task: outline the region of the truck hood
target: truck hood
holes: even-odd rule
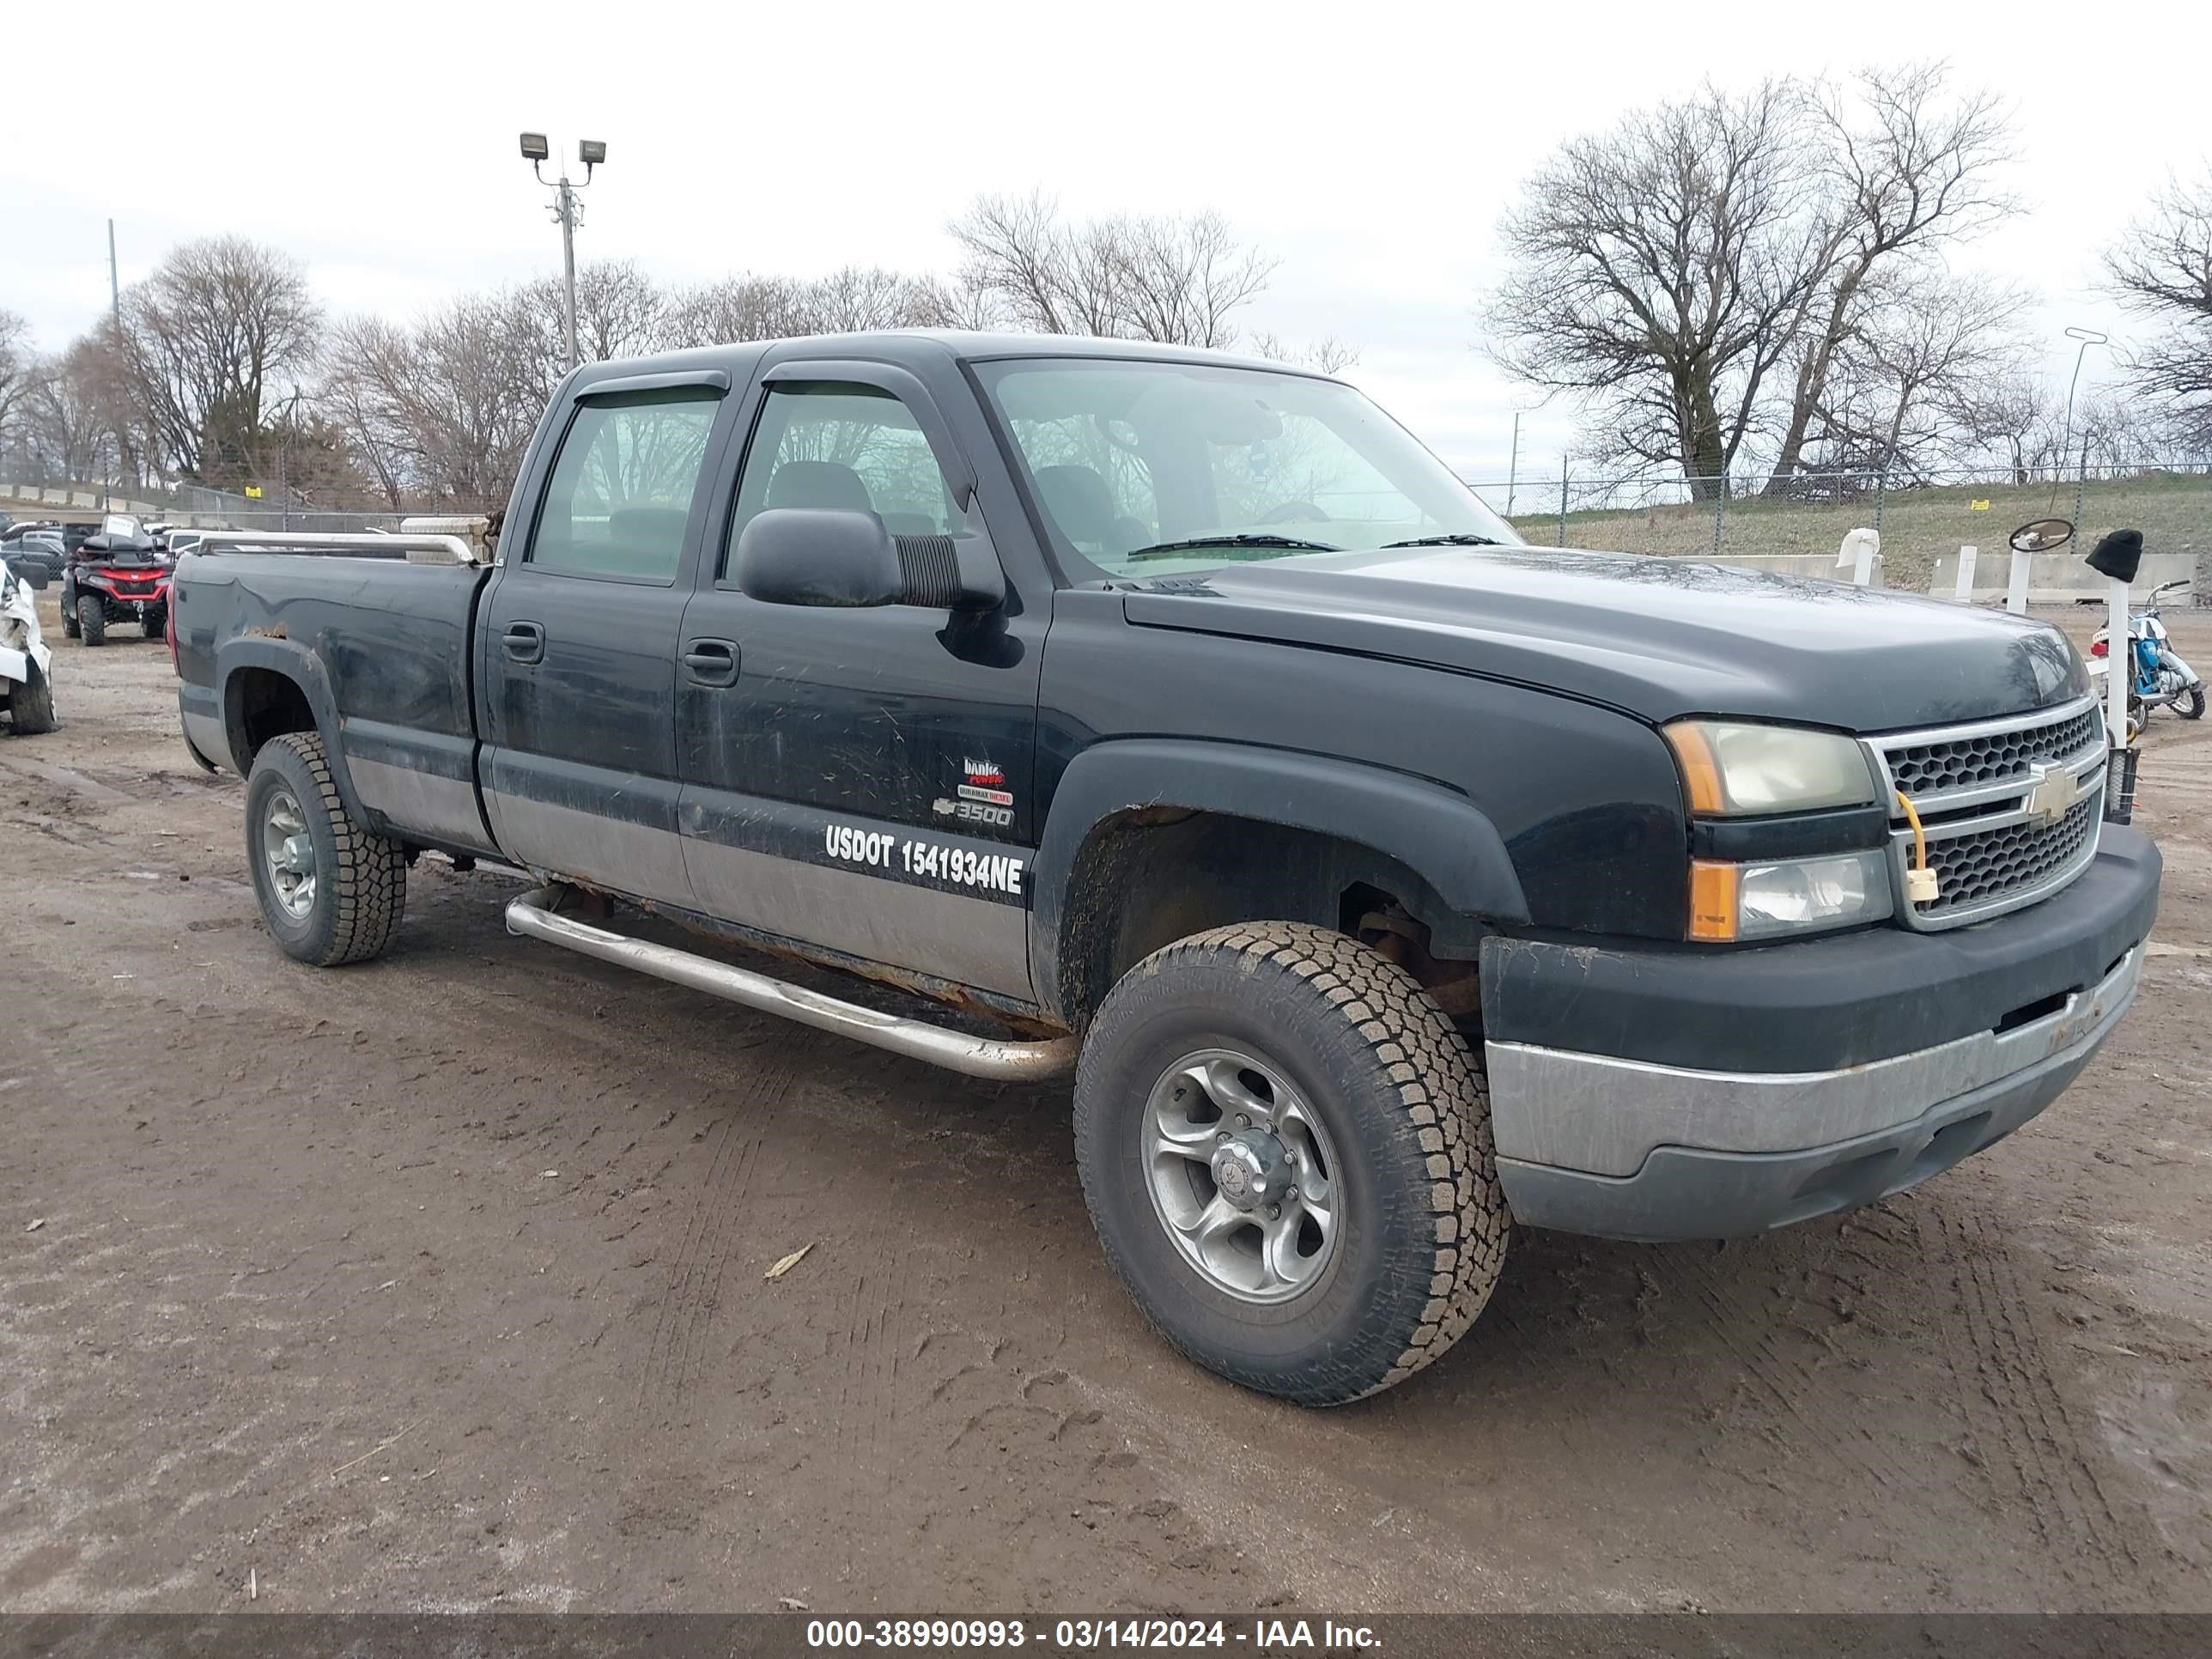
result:
[[[1170,577],[1124,595],[1130,623],[1356,653],[1483,675],[1608,705],[1655,723],[1691,714],[1765,719],[1870,732],[1966,721],[2031,710],[2086,691],[2087,671],[2068,639],[2053,626],[1962,605],[1699,562],[1543,549],[1440,548],[1358,553],[1237,564],[1200,576]]]

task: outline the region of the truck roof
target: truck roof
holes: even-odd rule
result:
[[[579,372],[580,387],[605,380],[703,368],[747,371],[760,356],[773,352],[777,357],[854,356],[909,365],[921,361],[977,362],[1011,358],[1052,357],[1180,362],[1265,369],[1322,379],[1333,378],[1298,367],[1230,352],[1138,340],[1109,339],[1086,336],[931,329],[902,329],[780,338],[696,348],[586,363]]]

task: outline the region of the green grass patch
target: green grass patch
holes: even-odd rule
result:
[[[2027,486],[1992,483],[1889,490],[1839,501],[1809,501],[1740,495],[1717,511],[1716,503],[1570,511],[1563,539],[1558,512],[1518,511],[1512,519],[1517,531],[1534,543],[1585,549],[1674,555],[1835,554],[1844,536],[1853,527],[1877,526],[1877,505],[1887,580],[1893,587],[1924,589],[1936,559],[1967,544],[1988,551],[2002,549],[2012,529],[2034,518],[2075,516],[2075,485],[2045,483]],[[2148,552],[2212,555],[2212,477],[2162,473],[2136,478],[2090,481],[2081,487],[2077,545],[2083,553],[2110,529],[2126,526],[2142,531]],[[1524,486],[1515,506],[1525,508],[1538,486]]]

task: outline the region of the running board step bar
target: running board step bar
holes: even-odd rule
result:
[[[508,933],[544,941],[756,1009],[973,1077],[997,1080],[1039,1081],[1067,1076],[1073,1069],[1079,1043],[1073,1036],[1043,1041],[1012,1042],[975,1036],[860,1006],[695,953],[624,936],[554,911],[564,889],[549,885],[512,899],[504,910]]]

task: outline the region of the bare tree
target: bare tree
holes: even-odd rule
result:
[[[1985,448],[1974,432],[1974,412],[1985,388],[2019,375],[2028,352],[2016,325],[2032,296],[2015,285],[1931,270],[1895,271],[1867,287],[1864,316],[1832,349],[1821,398],[1802,436],[1833,468],[1889,470],[1923,477],[1941,465],[1970,461]]]
[[[806,332],[834,333],[932,325],[940,323],[940,296],[934,283],[881,268],[847,266],[802,287],[798,295],[798,313]]]
[[[118,347],[113,324],[106,320],[60,354],[33,362],[26,376],[26,388],[15,410],[13,453],[27,460],[40,477],[59,481],[143,483],[152,474],[149,456],[158,447],[135,380]]]
[[[1795,82],[1771,81],[1738,98],[1708,86],[1692,99],[1631,114],[1607,134],[1571,141],[1534,174],[1501,226],[1510,270],[1486,309],[1493,361],[1515,379],[1576,397],[1606,425],[1608,458],[1618,463],[1680,466],[1699,498],[1712,497],[1756,428],[1768,387],[1835,256],[1838,233],[1817,210],[1823,161],[1808,130],[1808,100]]]
[[[696,346],[788,337],[808,331],[802,317],[801,285],[782,277],[742,275],[680,292],[672,298],[664,322],[663,340],[670,347]]]
[[[314,366],[321,319],[301,266],[289,256],[234,236],[190,242],[170,251],[149,276],[123,295],[118,349],[155,427],[166,460],[198,482],[233,482],[258,476],[267,465],[262,453],[270,427]]]
[[[504,500],[561,366],[546,361],[539,306],[512,293],[466,296],[408,329],[374,318],[353,319],[334,330],[321,402],[359,465],[397,510],[403,501],[473,507],[490,506]]]
[[[2028,484],[2062,462],[2063,400],[2039,375],[2023,368],[1982,378],[1960,390],[1951,402],[1950,415],[1960,428],[1960,441],[1997,457],[2018,485]]]
[[[1994,182],[2012,155],[2008,118],[1994,93],[1981,90],[1950,98],[1947,65],[1922,64],[1858,74],[1854,95],[1833,88],[1820,88],[1808,104],[1823,156],[1814,210],[1829,227],[1830,264],[1807,297],[1806,315],[1795,331],[1794,370],[1767,488],[1778,494],[1803,462],[1823,409],[1835,404],[1828,382],[1851,342],[1887,325],[1869,313],[1888,302],[1885,295],[1923,294],[1931,253],[1987,228],[2014,204]],[[1923,307],[1889,336],[1899,339],[1928,315]],[[1901,265],[1912,274],[1885,290],[1881,279]],[[1962,321],[1967,313],[1952,306],[1946,325]]]
[[[578,348],[586,362],[640,355],[661,347],[671,301],[653,278],[629,261],[592,261],[579,267],[575,282]],[[566,369],[565,301],[562,279],[547,276],[527,283],[517,294],[520,307],[542,340],[541,350],[555,382]]]
[[[0,309],[0,443],[8,439],[17,409],[36,383],[36,367],[31,352],[27,325],[22,317],[11,310]]]
[[[2154,197],[2149,216],[2131,226],[2126,243],[2106,257],[2106,266],[2112,289],[2122,304],[2161,325],[2160,331],[2130,356],[2130,380],[2134,387],[2165,406],[2179,437],[2196,448],[2212,448],[2212,171],[2193,185],[2170,185]]]
[[[1054,199],[1036,193],[1027,198],[981,197],[949,228],[964,254],[959,281],[999,321],[1022,331],[1140,339],[1207,347],[1228,347],[1237,339],[1233,318],[1265,289],[1277,262],[1241,245],[1220,215],[1207,211],[1183,217],[1115,216],[1076,223],[1063,219]]]
[[[1267,360],[1310,368],[1324,374],[1336,375],[1356,365],[1360,361],[1360,351],[1328,335],[1302,346],[1293,346],[1272,331],[1261,331],[1253,332],[1243,344],[1252,355]]]
[[[114,412],[100,343],[88,337],[75,343],[68,352],[38,365],[22,408],[21,422],[43,471],[63,480],[118,483],[123,471],[122,447],[116,438]]]

